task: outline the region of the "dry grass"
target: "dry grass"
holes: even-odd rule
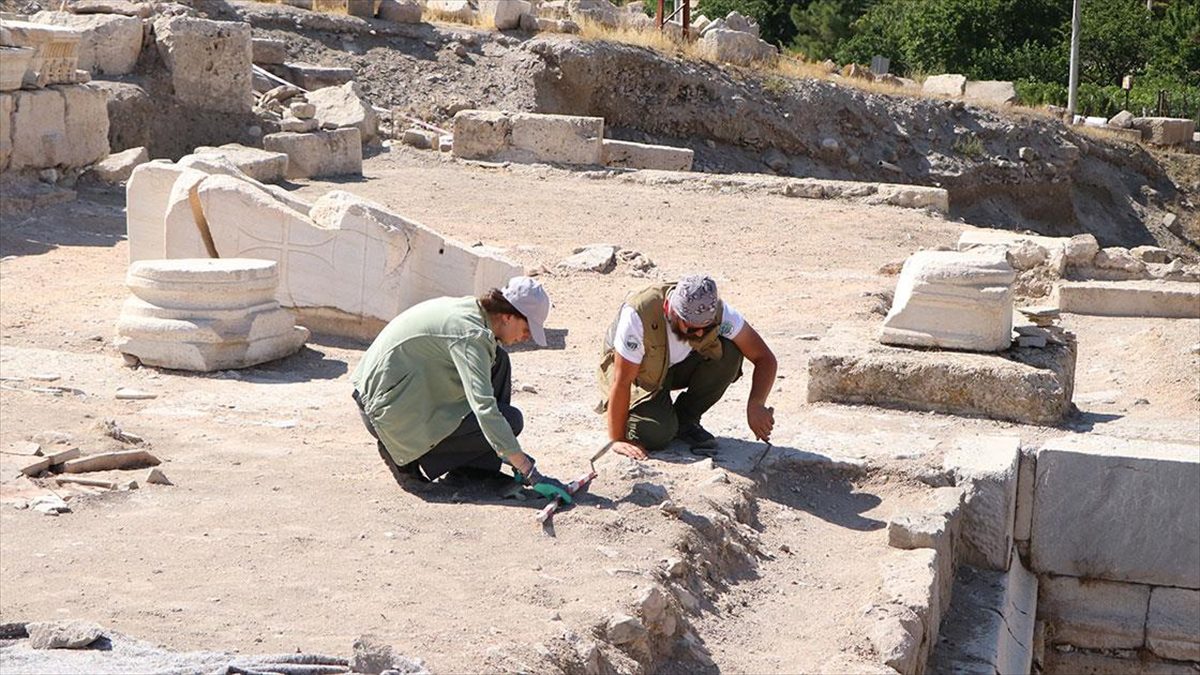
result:
[[[1135,144],[1139,143],[1118,131],[1083,125],[1074,125],[1070,127],[1072,131],[1096,141],[1109,142],[1131,143]]]
[[[658,30],[643,30],[627,27],[612,28],[591,20],[584,19],[578,22],[580,27],[579,38],[590,41],[607,41],[643,47],[666,54],[699,60],[705,60],[695,41],[679,39]]]
[[[495,26],[490,18],[484,18],[474,11],[465,16],[461,13],[444,11],[437,8],[425,6],[422,10],[421,18],[423,22],[452,23],[486,29],[495,30]]]

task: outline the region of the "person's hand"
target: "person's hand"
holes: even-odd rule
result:
[[[774,424],[773,408],[759,404],[749,403],[747,406],[747,422],[751,430],[758,439],[769,442]]]
[[[638,460],[645,460],[649,458],[644,450],[638,445],[625,441],[618,441],[613,443],[611,450],[616,453],[625,456]]]
[[[507,459],[508,463],[513,467],[515,474],[514,476],[518,482],[524,483],[524,476],[532,473],[535,469],[535,462],[534,458],[522,452],[515,453]]]
[[[572,504],[573,498],[569,492],[566,485],[556,479],[544,476],[535,472],[535,476],[539,480],[531,486],[532,490],[549,500],[557,498],[565,504]]]

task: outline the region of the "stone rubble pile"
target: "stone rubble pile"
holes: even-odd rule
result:
[[[118,325],[117,349],[124,354],[146,365],[173,369],[206,372],[250,367],[295,353],[309,338],[309,330],[295,326],[292,315],[280,307],[274,297],[279,283],[278,267],[274,261],[233,258],[203,259],[147,260],[132,263],[125,281],[132,294],[123,306]]]

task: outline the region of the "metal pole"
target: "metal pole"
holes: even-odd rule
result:
[[[656,22],[656,28],[661,31],[663,27],[665,12],[665,0],[658,0],[657,5],[657,10],[655,22]]]
[[[1067,115],[1069,124],[1073,124],[1077,107],[1078,70],[1081,4],[1082,0],[1073,0],[1072,28],[1070,50],[1068,105]]]
[[[682,35],[685,41],[689,38],[691,15],[690,8],[691,4],[691,0],[683,0],[684,4],[682,18]]]

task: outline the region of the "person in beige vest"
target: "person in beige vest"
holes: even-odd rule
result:
[[[753,364],[752,386],[746,409],[748,427],[758,440],[769,440],[774,424],[773,412],[766,402],[777,372],[777,359],[758,333],[737,310],[720,300],[715,280],[706,275],[690,275],[673,284],[656,284],[630,294],[607,332],[598,378],[603,399],[599,409],[606,414],[608,431],[614,452],[640,460],[679,437],[695,451],[716,448],[716,438],[699,424],[704,413],[723,397],[729,385],[739,377],[744,357]],[[670,393],[683,390],[673,401]]]

